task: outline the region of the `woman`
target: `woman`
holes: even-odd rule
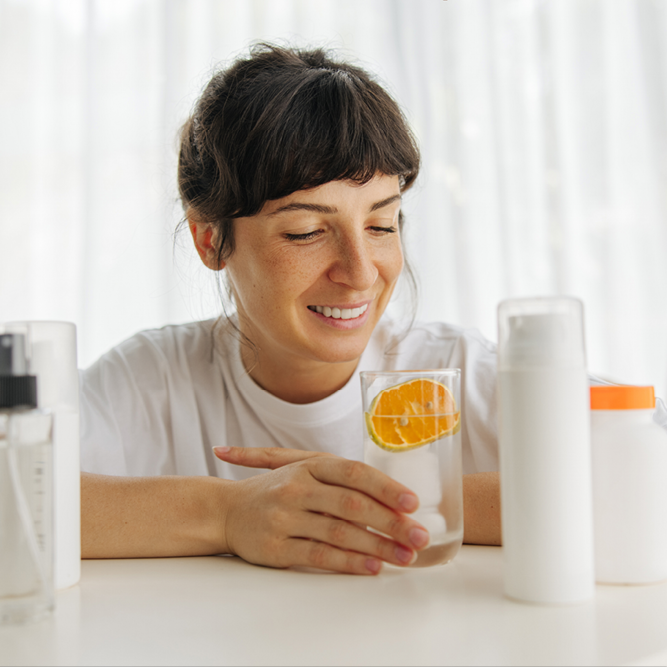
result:
[[[413,184],[419,169],[419,152],[395,101],[361,69],[334,61],[321,51],[299,51],[263,45],[211,80],[182,132],[178,182],[188,224],[199,255],[208,269],[225,274],[237,314],[216,322],[200,322],[140,333],[108,353],[82,375],[82,547],[84,557],[174,556],[231,553],[255,563],[279,567],[305,565],[358,574],[377,574],[383,562],[407,566],[428,543],[428,532],[409,515],[419,506],[415,493],[360,462],[362,445],[359,370],[460,366],[463,372],[465,540],[496,545],[500,539],[496,445],[494,418],[495,356],[493,346],[477,334],[438,324],[401,328],[381,318],[403,270],[401,196]],[[390,537],[370,533],[358,525],[370,526]]]

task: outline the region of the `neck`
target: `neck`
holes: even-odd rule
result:
[[[357,367],[359,360],[335,363],[318,362],[309,360],[298,360],[286,358],[277,363],[259,350],[252,350],[246,345],[241,346],[241,356],[243,364],[252,379],[262,388],[278,398],[287,402],[298,404],[310,403],[324,399],[342,388],[348,381]]]

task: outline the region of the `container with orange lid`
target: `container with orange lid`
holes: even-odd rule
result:
[[[653,410],[655,407],[655,401],[654,388],[650,386],[612,385],[591,387],[591,410]]]
[[[595,539],[596,580],[600,583],[630,584],[651,583],[667,579],[667,432],[653,421],[655,402],[653,387],[611,385],[591,387],[591,430]]]

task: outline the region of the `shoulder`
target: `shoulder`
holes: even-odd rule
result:
[[[479,330],[475,328],[466,328],[442,322],[432,322],[428,323],[418,322],[413,325],[408,335],[414,342],[440,344],[444,343],[457,344],[464,342],[470,345],[478,346],[490,353],[495,354],[496,350],[496,345],[483,336]]]
[[[142,331],[132,336],[107,352],[82,373],[82,380],[101,383],[122,379],[135,384],[140,384],[143,389],[158,389],[164,386],[165,376],[193,375],[193,371],[200,370],[212,365],[215,333],[218,328],[216,320],[207,320]],[[215,345],[224,344],[224,337],[217,337]]]
[[[442,322],[416,322],[407,330],[395,321],[388,320],[380,323],[377,330],[378,341],[384,349],[385,358],[397,357],[401,360],[400,365],[407,363],[416,364],[411,367],[461,367],[476,362],[495,365],[496,353],[496,345],[483,336],[477,329],[462,327]]]
[[[196,352],[202,351],[211,346],[216,320],[202,321],[176,325],[168,325],[160,328],[141,331],[119,344],[108,353],[122,356],[128,358],[136,358],[149,355],[162,359],[177,356],[181,351]]]

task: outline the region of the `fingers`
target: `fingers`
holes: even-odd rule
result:
[[[230,463],[254,468],[275,469],[310,458],[322,457],[335,458],[328,454],[317,452],[310,452],[294,449],[251,447],[247,448],[241,447],[214,447],[213,451],[216,457]]]
[[[428,531],[419,523],[413,519],[382,504],[365,494],[356,490],[324,485],[316,495],[309,497],[308,509],[314,512],[327,514],[344,521],[339,523],[351,522],[364,525],[376,530],[412,550],[419,550],[425,548],[431,540]],[[356,542],[354,547],[350,543],[337,540],[335,544],[361,550]],[[358,533],[349,530],[350,537],[358,538]],[[328,542],[326,538],[318,536],[318,538]],[[388,558],[389,562],[395,562],[392,558]],[[339,525],[338,530],[344,531]]]
[[[360,462],[336,457],[327,457],[313,463],[310,469],[314,477],[325,484],[337,486],[360,491],[399,512],[413,512],[419,507],[419,499],[413,491],[372,467]]]
[[[273,470],[290,464],[310,459],[319,459],[317,465],[311,471],[315,478],[326,484],[336,485],[359,490],[375,498],[389,507],[401,512],[414,512],[419,506],[418,496],[406,487],[366,464],[319,452],[310,452],[292,449],[270,448],[213,447],[214,454],[220,459],[233,464]]]
[[[375,533],[370,532],[349,522],[332,517],[311,513],[309,520],[303,522],[302,527],[304,535],[319,542],[328,544],[341,550],[352,551],[380,559],[386,562],[401,566],[409,565],[416,560],[417,554],[415,550],[404,546]]]
[[[302,539],[291,539],[289,546],[289,554],[291,565],[304,566],[350,574],[375,575],[380,572],[382,565],[380,560],[363,554],[342,550],[325,543]]]
[[[253,477],[239,482],[226,525],[229,544],[235,543],[234,552],[251,562],[281,567],[301,565],[349,573],[372,574],[379,572],[382,561],[398,565],[408,565],[415,559],[417,551],[429,545],[429,534],[420,524],[405,513],[417,510],[419,500],[411,490],[368,465],[327,454],[277,448],[213,448],[217,457],[230,463],[273,470],[270,474]],[[366,530],[366,525],[377,533]]]

